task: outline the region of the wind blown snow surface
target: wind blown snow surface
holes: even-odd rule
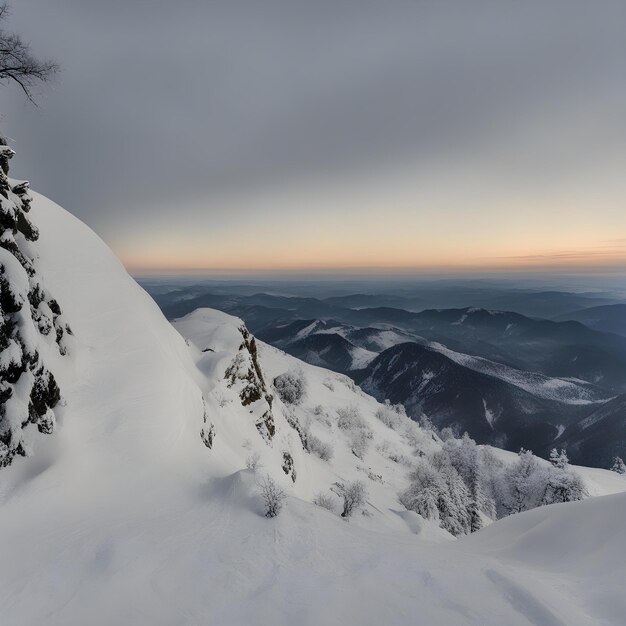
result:
[[[379,405],[344,377],[297,361],[268,346],[259,345],[257,355],[234,317],[203,309],[176,323],[188,342],[166,321],[150,298],[135,284],[105,245],[86,227],[50,201],[36,195],[31,216],[42,232],[38,246],[43,279],[58,299],[75,336],[70,355],[54,364],[64,398],[54,435],[34,435],[32,456],[0,471],[0,623],[4,626],[46,625],[415,624],[547,625],[619,624],[626,612],[623,590],[626,558],[626,496],[621,494],[535,510],[500,521],[467,538],[455,541],[445,532],[400,505],[396,495],[406,484],[406,468],[389,458],[391,449],[401,456],[407,443],[373,415]],[[262,391],[277,375],[299,367],[307,381],[306,398],[295,408],[273,398],[270,421]],[[369,495],[363,512],[346,521],[340,518],[334,483],[357,478],[366,482]],[[268,471],[288,494],[285,509],[276,519],[265,519],[257,490],[258,475]],[[341,409],[371,434],[365,449],[354,450],[353,434],[336,426]],[[331,458],[326,460],[302,450],[302,432],[332,446]],[[336,505],[334,513],[311,503],[314,494],[325,491]],[[224,372],[251,371],[249,397],[243,380]],[[288,452],[298,475],[281,469]],[[245,467],[252,454],[259,454],[257,472]],[[425,431],[420,446],[437,445]]]

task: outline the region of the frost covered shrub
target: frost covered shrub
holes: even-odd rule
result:
[[[339,486],[340,495],[343,497],[343,509],[341,515],[342,517],[347,518],[351,517],[355,511],[359,509],[365,503],[367,496],[367,490],[365,484],[361,481],[358,480]]]
[[[306,395],[306,380],[302,371],[285,372],[274,379],[273,384],[281,400],[287,404],[299,404]]]
[[[386,440],[376,448],[380,454],[392,462],[409,467],[413,464],[412,460],[401,452],[387,440]]]
[[[444,427],[440,432],[440,437],[443,441],[447,441],[449,439],[458,439],[461,434],[451,427]]]
[[[326,509],[334,513],[334,500],[330,494],[325,494],[319,493],[314,496],[313,501],[314,504],[321,507]]]
[[[338,427],[344,430],[364,429],[368,428],[364,420],[360,414],[358,408],[352,405],[338,409],[337,412],[338,417],[337,422]]]
[[[331,444],[324,442],[316,436],[308,432],[307,437],[308,450],[319,458],[324,461],[331,461],[333,454],[333,449]]]
[[[356,407],[352,405],[350,406],[338,409],[337,413],[338,417],[337,422],[338,427],[344,430],[350,431],[350,443],[351,449],[354,455],[361,459],[367,451],[370,441],[373,437],[373,433],[368,426]]]
[[[278,485],[268,473],[259,484],[260,495],[261,495],[264,505],[265,511],[265,516],[271,518],[276,517],[282,509],[286,495],[284,491]]]
[[[622,475],[626,474],[626,465],[621,457],[617,456],[613,458],[613,462],[611,470],[617,473]]]
[[[375,415],[382,423],[393,430],[401,430],[409,419],[406,414],[404,407],[401,405],[392,405],[387,399],[384,405],[379,407],[376,412]]]
[[[371,431],[363,429],[358,429],[353,434],[351,438],[351,452],[358,458],[362,460],[368,449],[372,435]]]
[[[518,461],[504,471],[504,508],[510,513],[516,513],[549,504],[574,501],[583,499],[587,494],[582,480],[579,475],[570,468],[568,459],[564,451],[558,452],[554,449],[550,455],[551,465],[547,466],[540,463],[533,453],[522,449],[519,454]]]
[[[260,466],[260,457],[259,453],[255,452],[248,455],[246,459],[246,466],[248,470],[256,471]]]

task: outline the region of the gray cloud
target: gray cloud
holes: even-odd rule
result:
[[[18,155],[14,175],[30,177],[34,185],[113,240],[131,211],[136,221],[162,219],[161,211],[189,195],[215,194],[300,180],[316,181],[403,162],[430,163],[433,159],[481,161],[498,176],[535,180],[566,177],[576,171],[598,166],[602,158],[624,159],[626,95],[626,5],[622,2],[438,2],[422,1],[282,2],[250,0],[147,2],[127,0],[15,0],[12,26],[26,36],[40,54],[56,58],[64,68],[58,84],[42,94],[40,109],[29,108],[16,90],[0,94],[4,130],[14,138]],[[209,209],[200,204],[180,218]],[[542,137],[543,141],[520,141],[519,137]],[[586,150],[591,136],[594,150]]]

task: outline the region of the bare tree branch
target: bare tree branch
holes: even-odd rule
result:
[[[29,101],[35,104],[34,93],[35,88],[38,84],[47,82],[59,71],[59,67],[55,62],[47,60],[41,61],[32,55],[29,44],[23,41],[19,35],[7,32],[0,26],[0,84],[7,84],[12,82],[18,85],[24,93]],[[10,15],[10,6],[4,1],[0,6],[0,25]]]

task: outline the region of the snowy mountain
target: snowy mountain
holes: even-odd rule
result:
[[[599,407],[584,419],[573,424],[566,429],[554,444],[566,448],[571,457],[579,463],[604,467],[610,467],[615,456],[626,457],[626,395],[620,395]]]
[[[347,373],[365,368],[382,349],[396,343],[411,340],[413,336],[394,329],[360,328],[337,322],[311,319],[313,320],[301,320],[269,326],[259,331],[257,336],[267,342],[309,363],[321,366],[342,373]]]
[[[548,506],[492,523],[487,510],[495,503],[489,488],[504,489],[524,458],[476,447],[470,440],[443,440],[361,391],[348,377],[305,363],[255,339],[239,318],[203,308],[171,324],[93,232],[52,202],[34,194],[30,218],[39,231],[36,253],[39,282],[58,302],[73,336],[65,353],[45,353],[64,400],[54,408],[57,426],[51,434],[27,427],[28,454],[0,470],[0,536],[4,538],[0,563],[0,623],[10,626],[36,624],[362,624],[607,624],[626,611],[622,590],[624,537],[614,522],[623,512],[626,494]],[[573,480],[575,488],[596,495],[626,491],[626,480],[614,473],[561,466],[533,460],[536,498],[553,498]],[[287,496],[280,516],[267,519],[259,485],[268,476]],[[366,494],[348,519],[342,518],[348,486],[361,483]],[[488,526],[471,537],[453,540],[451,532],[466,523]],[[438,494],[448,508],[428,513],[429,496]],[[478,480],[477,468],[489,469],[489,480],[467,485],[465,474]],[[606,585],[600,590],[595,583],[599,570]],[[498,496],[498,505],[510,505],[509,498]],[[525,549],[534,535],[533,551]]]
[[[519,370],[478,358],[454,352],[438,344],[425,346],[414,343],[404,343],[388,349],[377,356],[357,378],[363,389],[380,399],[403,404],[415,420],[426,414],[439,428],[450,427],[461,433],[466,431],[477,440],[511,450],[518,450],[523,446],[543,453],[567,425],[584,417],[607,398],[598,390],[581,382],[552,378]]]
[[[626,304],[613,304],[586,308],[560,315],[554,320],[559,321],[573,320],[581,323],[595,330],[618,334],[622,336],[626,336]]]
[[[307,362],[349,374],[367,391],[382,401],[388,398],[392,403],[403,404],[410,416],[417,420],[425,413],[438,428],[451,427],[460,433],[466,431],[478,441],[516,450],[525,447],[547,455],[555,440],[570,424],[578,422],[609,399],[607,392],[581,380],[549,377],[539,373],[521,370],[502,363],[452,350],[441,344],[393,327],[379,328],[368,327],[360,328],[338,322],[319,320],[298,320],[268,327],[258,333],[259,337]]]

